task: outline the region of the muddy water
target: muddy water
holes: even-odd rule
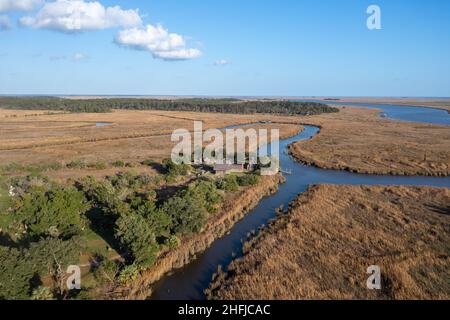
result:
[[[288,145],[299,140],[311,139],[319,132],[319,128],[311,126],[305,126],[305,130],[296,136],[280,141],[280,162],[283,169],[292,171],[292,175],[286,175],[286,183],[280,186],[278,192],[260,202],[258,206],[233,227],[229,234],[215,241],[211,247],[186,266],[163,278],[153,286],[153,295],[149,298],[154,299],[200,300],[204,298],[204,289],[208,287],[212,276],[219,265],[226,267],[234,257],[242,256],[242,239],[246,238],[247,234],[263,225],[267,224],[269,220],[275,218],[275,210],[281,206],[285,207],[311,184],[321,184],[326,183],[330,184],[371,185],[408,185],[446,187],[450,187],[450,177],[411,177],[380,175],[380,176],[353,173],[342,171],[321,169],[300,164],[287,154]],[[388,116],[401,121],[412,121],[442,124],[450,124],[450,116],[447,112],[436,114],[435,109],[415,107],[366,105],[364,106],[382,109]]]

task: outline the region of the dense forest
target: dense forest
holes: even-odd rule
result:
[[[188,111],[199,112],[211,112],[241,114],[253,114],[258,113],[292,115],[308,115],[324,113],[338,112],[338,109],[332,107],[325,104],[310,102],[296,102],[284,100],[274,100],[248,101],[233,99],[184,99],[170,100],[123,98],[99,99],[67,99],[51,97],[0,97],[0,107],[12,109],[41,110],[53,110],[73,112],[109,112],[113,109],[142,110]]]

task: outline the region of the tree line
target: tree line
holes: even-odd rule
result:
[[[73,112],[91,112],[95,113],[110,112],[114,109],[135,110],[187,111],[194,112],[210,112],[240,114],[254,114],[258,113],[271,114],[294,115],[312,115],[316,114],[338,112],[338,109],[325,104],[313,102],[299,102],[284,100],[269,100],[247,101],[235,99],[177,99],[173,100],[126,98],[96,99],[67,99],[52,97],[0,97],[0,107],[12,109],[39,110],[53,110]]]

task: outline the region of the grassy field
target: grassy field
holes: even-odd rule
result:
[[[418,187],[378,187],[321,185],[314,187],[291,203],[288,212],[276,220],[257,238],[244,245],[246,256],[231,263],[228,274],[219,273],[210,288],[209,297],[216,299],[444,299],[450,299],[450,271],[448,267],[450,262],[450,189]],[[368,276],[366,269],[373,264],[381,268],[382,290],[367,290],[366,283]]]
[[[341,112],[337,114],[306,117],[304,123],[316,125],[321,127],[321,133],[311,140],[294,143],[289,151],[300,161],[315,165],[319,167],[374,174],[417,175],[437,175],[448,176],[450,172],[450,131],[448,126],[402,122],[384,119],[377,116],[378,111],[364,108],[348,107],[341,107]]]
[[[157,161],[170,157],[171,150],[174,145],[169,139],[174,129],[185,128],[192,131],[194,120],[203,121],[205,130],[211,128],[222,128],[226,126],[264,121],[278,121],[282,123],[254,125],[254,128],[278,128],[282,137],[295,135],[301,128],[298,124],[301,118],[285,116],[251,115],[243,115],[208,113],[153,111],[115,111],[107,113],[47,114],[47,111],[0,110],[0,161],[3,167],[10,165],[10,171],[14,171],[14,165],[20,164],[16,171],[27,171],[20,166],[42,166],[47,165],[50,169],[54,167],[63,170],[50,170],[47,174],[52,178],[61,180],[70,176],[80,177],[87,174],[99,176],[104,176],[117,171],[109,165],[119,160],[129,163],[137,171],[149,169],[139,166],[140,162],[149,159]],[[84,161],[90,168],[76,168],[68,169],[63,166],[74,161]],[[97,127],[96,122],[112,123],[111,126]]]

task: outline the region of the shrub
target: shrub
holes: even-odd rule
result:
[[[259,182],[259,178],[261,178],[257,175],[251,174],[250,175],[246,175],[240,176],[237,178],[238,184],[241,186],[246,186],[255,185]]]
[[[55,300],[54,294],[53,293],[51,289],[47,287],[39,286],[38,288],[34,289],[31,296],[31,300]]]
[[[76,160],[74,161],[73,161],[68,164],[67,163],[67,167],[72,169],[76,168],[79,169],[83,169],[87,168],[87,163],[84,161],[80,160]]]
[[[96,162],[96,163],[89,165],[89,167],[94,168],[98,170],[102,170],[107,169],[108,165],[104,162]]]
[[[239,188],[239,186],[237,178],[235,175],[228,175],[218,181],[217,183],[217,187],[222,190],[229,191],[237,191]]]
[[[171,235],[170,237],[165,240],[164,245],[171,249],[174,249],[180,246],[181,245],[181,241],[180,238],[175,235]]]
[[[123,268],[120,272],[118,279],[120,283],[124,284],[128,284],[134,281],[138,278],[140,270],[139,266],[135,264],[133,264]]]
[[[168,159],[163,161],[163,165],[166,171],[168,176],[178,177],[179,176],[184,176],[188,175],[192,168],[190,165],[186,164],[177,164],[172,161],[173,160]]]
[[[113,162],[113,166],[116,167],[122,168],[125,167],[125,162],[121,160],[116,160],[118,161]]]
[[[98,265],[94,268],[93,273],[96,280],[102,283],[114,283],[119,273],[119,268],[118,264],[113,261],[110,260],[106,257],[101,256],[97,256],[96,259],[98,261]]]
[[[145,160],[141,163],[143,164],[141,165],[150,166],[154,164],[154,161],[149,159]]]

